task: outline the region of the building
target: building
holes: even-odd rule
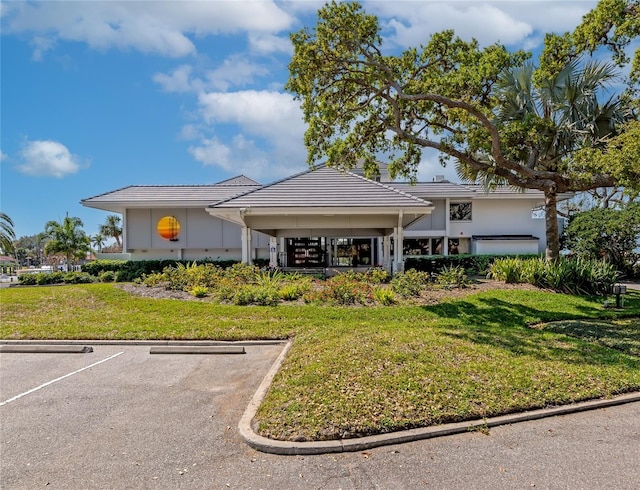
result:
[[[236,259],[248,263],[258,258],[268,260],[270,265],[291,268],[366,268],[376,265],[391,271],[402,270],[405,257],[458,254],[514,254],[545,253],[545,218],[538,211],[545,200],[542,192],[501,187],[488,193],[480,186],[451,183],[439,177],[432,182],[415,184],[369,180],[360,171],[342,172],[327,166],[318,167],[264,186],[243,175],[211,185],[181,186],[130,186],[82,200],[84,206],[121,214],[123,219],[123,253],[117,257],[135,260],[158,259]]]

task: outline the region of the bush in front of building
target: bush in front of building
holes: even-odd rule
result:
[[[568,257],[553,261],[549,261],[539,258],[525,260],[509,258],[496,260],[492,265],[490,271],[490,276],[495,279],[511,283],[529,283],[541,288],[548,289],[567,294],[586,295],[606,295],[611,294],[613,286],[621,275],[614,265],[605,260],[600,260]]]
[[[405,270],[413,269],[431,274],[439,274],[444,268],[459,267],[464,269],[468,275],[479,275],[483,276],[488,273],[491,265],[496,259],[503,258],[517,257],[525,259],[537,257],[539,256],[531,254],[517,255],[462,255],[435,256],[421,257],[407,257],[405,261]]]
[[[140,280],[145,276],[157,273],[161,273],[168,267],[176,267],[180,264],[186,267],[195,263],[200,265],[209,264],[217,266],[223,269],[228,268],[239,262],[234,260],[222,260],[204,259],[195,261],[187,260],[161,259],[163,260],[143,260],[139,261],[111,260],[100,259],[86,263],[82,267],[82,271],[99,278],[100,274],[106,271],[110,271],[114,272],[117,282],[132,282],[136,280]]]

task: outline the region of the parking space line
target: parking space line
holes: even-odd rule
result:
[[[115,354],[92,364],[79,369],[47,382],[41,385],[31,389],[27,391],[17,395],[5,401],[0,402],[0,406],[5,405],[22,397],[32,393],[61,380],[76,374],[110,360],[124,353],[124,351]]]

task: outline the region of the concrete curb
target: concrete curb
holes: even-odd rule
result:
[[[0,345],[28,345],[32,346],[39,345],[50,345],[54,346],[61,345],[104,345],[165,346],[201,346],[205,347],[210,346],[248,346],[271,345],[277,345],[286,343],[286,340],[267,340],[245,341],[210,341],[188,340],[132,340],[128,341],[124,340],[14,340],[0,339]]]
[[[0,353],[41,353],[80,354],[93,352],[93,348],[91,346],[78,344],[71,345],[67,344],[54,345],[32,344],[15,344],[9,345],[5,344],[0,346]]]
[[[177,354],[182,355],[186,354],[195,355],[199,354],[210,355],[246,354],[245,346],[227,345],[229,346],[191,346],[151,346],[149,353],[154,355],[161,354],[166,354],[170,355]]]
[[[253,419],[269,388],[275,375],[280,368],[293,342],[289,341],[261,383],[240,420],[238,427],[241,436],[248,445],[257,450],[268,453],[283,455],[313,455],[342,452],[355,452],[382,446],[409,442],[450,435],[515,423],[603,408],[634,402],[640,402],[640,392],[626,394],[610,399],[598,399],[567,405],[483,419],[408,430],[359,438],[338,440],[302,442],[282,441],[266,438],[255,433],[252,426]]]

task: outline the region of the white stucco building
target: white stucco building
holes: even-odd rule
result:
[[[211,185],[177,186],[131,186],[84,199],[84,206],[121,214],[123,219],[123,253],[119,257],[134,260],[159,259],[234,259],[250,262],[258,258],[268,260],[271,266],[314,268],[368,267],[379,264],[391,271],[402,270],[406,256],[462,254],[545,253],[545,219],[534,212],[544,203],[543,193],[531,190],[523,191],[505,187],[486,193],[480,186],[451,183],[437,178],[432,182],[415,184],[391,182],[377,182],[363,177],[358,171],[342,172],[326,166],[319,167],[264,186],[243,175]]]

